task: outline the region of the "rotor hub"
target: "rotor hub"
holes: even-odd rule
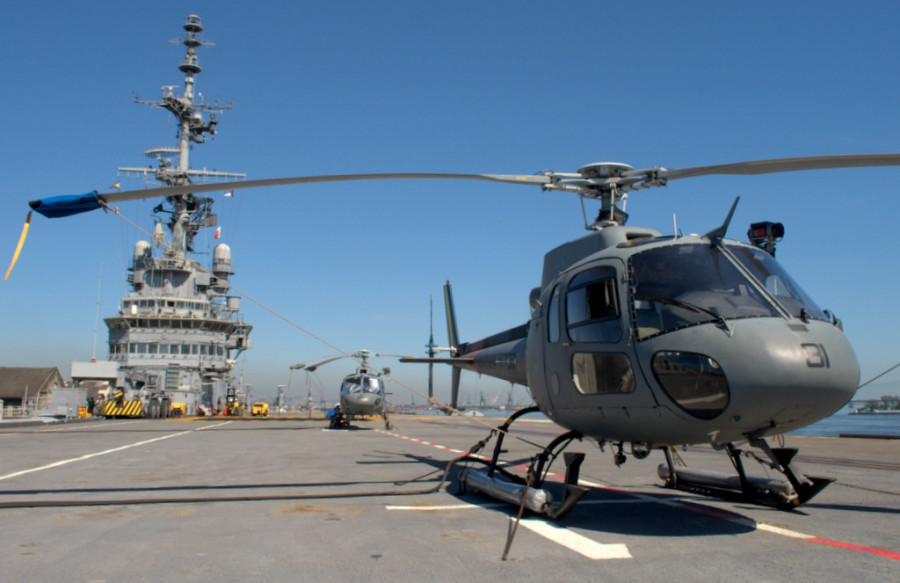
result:
[[[586,178],[602,178],[621,177],[625,171],[634,171],[633,167],[627,164],[614,162],[598,162],[582,166],[577,172]]]

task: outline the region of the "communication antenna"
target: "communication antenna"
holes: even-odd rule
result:
[[[178,145],[148,148],[143,154],[156,161],[158,167],[118,167],[119,176],[153,179],[168,186],[182,186],[199,182],[239,180],[246,178],[245,174],[204,169],[192,169],[190,162],[191,144],[202,144],[216,135],[218,121],[215,115],[232,108],[233,104],[207,103],[199,93],[195,94],[195,77],[203,71],[197,55],[198,48],[215,44],[202,39],[203,26],[201,18],[196,15],[188,15],[183,25],[186,37],[169,42],[185,45],[186,54],[178,69],[185,74],[183,91],[180,96],[176,93],[177,85],[162,86],[162,99],[154,101],[141,100],[139,96],[134,97],[137,103],[168,110],[176,119],[178,127]],[[163,203],[154,209],[154,213],[170,213],[168,225],[171,234],[171,254],[183,254],[187,251],[193,251],[192,242],[201,227],[216,227],[217,217],[211,212],[213,199],[184,194],[171,196],[166,199],[173,208],[165,209]],[[208,119],[203,118],[208,112]]]
[[[428,349],[427,353],[429,358],[434,358],[437,346],[434,342],[433,333],[433,295],[430,295],[430,334],[429,341],[426,347]],[[429,361],[428,380],[428,393],[429,403],[433,396],[433,363]]]
[[[98,281],[98,287],[95,317],[95,324],[93,337],[93,341],[91,362],[96,362],[96,352],[98,329],[99,316],[102,284],[103,262],[101,258],[100,267],[100,271]]]

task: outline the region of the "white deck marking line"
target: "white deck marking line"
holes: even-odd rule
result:
[[[464,504],[436,505],[428,506],[406,505],[386,505],[385,510],[423,511],[465,510],[474,509],[484,507],[480,505],[470,504]],[[492,506],[501,507],[500,503]]]
[[[51,429],[44,429],[35,432],[50,432],[69,431],[96,426],[91,423],[83,425],[79,425],[71,427],[63,427]],[[137,420],[127,421],[116,423],[104,423],[103,428],[114,427],[136,423],[146,423],[147,419],[141,419]]]
[[[625,544],[603,544],[556,525],[551,525],[540,520],[530,519],[522,519],[521,524],[538,534],[569,549],[595,560],[632,558]],[[375,429],[380,433],[451,452],[462,454],[463,451],[394,433]],[[466,505],[453,505],[449,508],[433,507],[433,509],[465,509]],[[420,510],[426,507],[405,507],[404,509],[413,509]],[[485,506],[471,505],[475,507],[483,507]],[[401,509],[399,506],[393,509]]]
[[[489,507],[492,508],[509,508],[510,504],[504,503],[468,504],[464,503],[463,504],[441,505],[425,506],[427,505],[386,505],[385,510],[424,511],[439,511],[464,510]],[[634,499],[636,500],[586,500],[578,503],[585,506],[592,505],[609,505],[632,504],[645,504],[649,501]]]
[[[626,491],[620,488],[608,486],[584,480],[579,480],[579,484],[631,496],[638,502],[655,503],[711,516],[760,531],[814,543],[868,553],[900,561],[900,552],[841,542],[778,527],[746,518],[734,516],[713,510],[702,510],[697,508],[683,499],[668,500],[663,498]],[[456,453],[464,453],[459,450],[394,433],[375,429],[380,433]],[[551,473],[547,475],[557,478],[563,478],[557,474]],[[523,466],[517,466],[523,469],[528,469]],[[590,503],[584,500],[581,504]],[[476,456],[487,460],[484,456]]]
[[[225,421],[218,423],[214,425],[210,425],[201,427],[191,431],[201,431],[210,429],[233,423],[233,421],[229,420],[230,421]]]
[[[753,522],[756,529],[759,530],[777,534],[793,538],[804,539],[811,539],[816,538],[811,535],[804,534],[799,532],[774,526],[769,524],[750,521],[747,522]]]
[[[77,457],[59,461],[39,467],[23,470],[0,476],[0,481],[15,477],[48,469],[59,467],[74,462],[81,461],[108,454],[113,453],[179,436],[231,423],[231,420],[211,426],[207,426],[196,429],[184,431],[127,445]]]
[[[631,559],[632,557],[626,545],[621,543],[606,544],[597,542],[589,538],[557,525],[538,519],[520,519],[519,524],[542,536],[590,559],[597,560],[620,559]]]

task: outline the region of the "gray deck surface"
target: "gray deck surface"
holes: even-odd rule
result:
[[[0,560],[4,581],[484,581],[500,578],[510,581],[809,581],[880,582],[900,580],[900,441],[787,436],[786,445],[800,447],[799,463],[804,473],[834,477],[838,480],[800,510],[787,511],[713,499],[662,488],[656,471],[664,456],[655,450],[648,459],[614,466],[612,451],[588,442],[574,444],[569,450],[587,452],[580,478],[596,487],[558,524],[530,517],[519,524],[506,561],[501,558],[516,509],[471,492],[461,494],[452,480],[432,493],[438,474],[410,484],[394,484],[443,468],[447,462],[488,435],[487,427],[457,417],[396,417],[389,433],[377,422],[357,422],[358,430],[327,431],[323,422],[296,420],[115,420],[33,427],[0,426]],[[521,419],[513,425],[515,434],[544,446],[561,430],[547,421]],[[690,466],[730,471],[726,455],[706,447],[693,447],[680,454]],[[535,451],[526,443],[507,437],[503,459],[525,464]],[[503,419],[479,417],[478,421],[494,427]],[[563,474],[561,459],[550,471]]]

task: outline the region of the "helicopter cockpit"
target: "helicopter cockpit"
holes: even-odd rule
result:
[[[381,380],[377,378],[364,376],[347,376],[343,381],[340,393],[344,395],[349,394],[368,393],[381,394],[383,390],[383,384]]]
[[[770,254],[745,245],[729,244],[718,247],[699,241],[651,248],[629,257],[630,290],[633,324],[639,341],[671,331],[700,324],[747,318],[786,316],[827,321],[826,315],[792,279]]]

